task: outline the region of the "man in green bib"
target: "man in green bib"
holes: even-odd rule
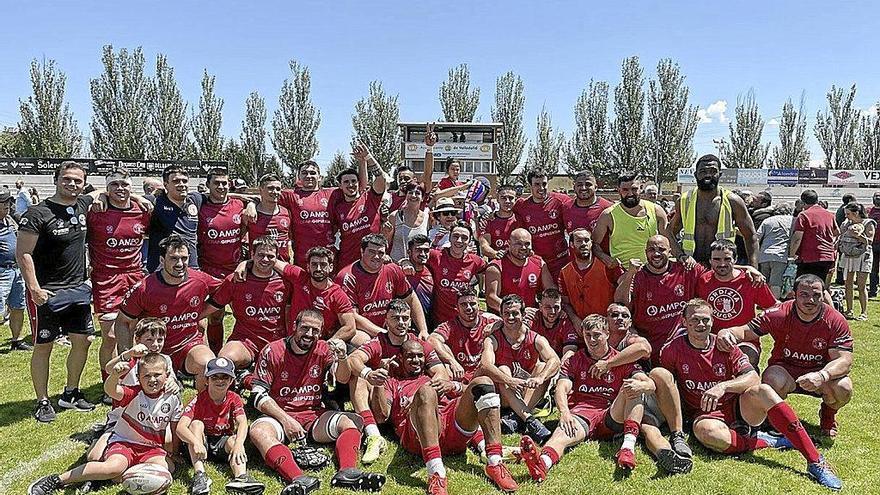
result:
[[[596,257],[611,269],[626,270],[634,259],[646,262],[645,246],[649,238],[658,234],[667,235],[667,215],[661,206],[641,198],[641,182],[634,172],[622,171],[618,177],[618,190],[620,201],[605,209],[600,216],[592,233],[593,250]]]
[[[721,161],[714,155],[708,154],[698,158],[694,174],[697,185],[695,189],[683,194],[677,205],[677,213],[670,222],[669,232],[674,235],[681,234],[681,242],[672,242],[673,251],[686,266],[691,267],[697,261],[708,268],[711,253],[710,246],[715,240],[724,239],[734,241],[738,229],[744,240],[749,264],[756,267],[757,261],[758,244],[754,225],[742,198],[718,185],[721,173]]]

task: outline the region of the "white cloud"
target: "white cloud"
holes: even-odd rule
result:
[[[878,114],[878,106],[875,104],[860,112],[861,117],[862,116],[877,116]]]
[[[779,124],[779,123],[778,119],[774,118],[771,118],[767,123],[768,126],[778,126]]]
[[[726,115],[727,105],[727,100],[717,100],[705,109],[699,109],[697,114],[699,119],[699,124],[706,124],[714,122],[725,123],[729,120]]]

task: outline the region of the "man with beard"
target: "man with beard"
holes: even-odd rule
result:
[[[516,189],[511,185],[500,185],[496,194],[498,206],[498,210],[491,214],[480,237],[480,245],[483,255],[491,260],[502,258],[508,249],[510,236],[516,225],[517,221],[513,211],[513,207],[516,201]]]
[[[592,249],[592,241],[590,232],[584,228],[577,228],[570,232],[569,237],[574,257],[562,270],[559,276],[558,284],[562,297],[563,308],[571,321],[578,323],[591,314],[602,314],[608,306],[614,299],[615,283],[615,277],[607,267],[602,262],[595,262]]]
[[[270,173],[261,177],[259,181],[260,201],[256,209],[256,215],[254,219],[245,216],[244,221],[248,239],[255,239],[259,237],[268,235],[275,239],[278,247],[277,256],[281,261],[291,262],[290,245],[290,234],[292,218],[290,211],[285,207],[280,205],[279,201],[282,196],[282,183],[278,176]]]
[[[352,406],[363,420],[367,436],[365,452],[361,462],[368,464],[376,461],[381,454],[387,447],[387,442],[380,434],[372,411],[369,406],[371,387],[384,384],[389,375],[387,367],[383,367],[383,362],[396,357],[398,364],[402,345],[406,341],[413,340],[422,345],[428,374],[434,378],[435,383],[449,380],[446,370],[433,348],[429,343],[411,334],[411,306],[401,299],[394,299],[389,305],[386,318],[387,331],[381,333],[352,353],[344,363],[340,363],[340,370],[338,376],[340,382],[349,384]]]
[[[546,262],[554,281],[557,277],[562,268],[568,261],[568,245],[565,235],[564,212],[569,208],[571,200],[567,195],[549,192],[547,187],[548,179],[545,173],[539,170],[530,170],[527,175],[527,180],[531,193],[530,197],[519,199],[514,206],[513,210],[517,220],[516,226],[527,230],[533,236],[534,252]]]
[[[319,489],[320,480],[303,474],[286,443],[304,440],[309,436],[318,443],[334,444],[339,467],[331,482],[331,486],[358,490],[377,491],[384,485],[385,475],[365,472],[356,467],[361,435],[361,422],[355,414],[323,409],[321,402],[324,377],[333,364],[345,361],[345,344],[337,340],[328,342],[318,339],[322,332],[322,316],[318,311],[306,309],[296,317],[294,333],[290,337],[274,341],[263,349],[257,361],[252,398],[254,407],[264,415],[251,424],[249,436],[268,466],[280,474],[288,485],[281,491],[281,495],[305,495]],[[340,374],[341,365],[336,371],[336,376]]]
[[[763,384],[745,355],[735,346],[724,349],[717,345],[719,338],[711,334],[713,318],[711,305],[700,299],[693,299],[685,305],[683,312],[687,332],[670,341],[661,351],[661,365],[675,376],[681,394],[684,416],[692,421],[693,435],[706,447],[716,452],[732,455],[768,448],[793,448],[798,450],[808,462],[808,475],[822,485],[840,491],[842,484],[832,468],[819,453],[810,437],[792,409],[769,385]],[[760,431],[754,436],[743,435],[730,427],[739,417],[751,426],[759,426],[766,420],[784,436],[778,437]],[[812,301],[821,305],[822,289],[820,281]]]
[[[423,312],[429,324],[432,328],[436,322],[432,322],[432,307],[434,295],[434,281],[432,273],[427,266],[431,245],[429,238],[423,234],[415,234],[408,242],[408,258],[400,262],[401,267],[406,275],[407,280],[422,306]]]
[[[721,173],[721,162],[715,155],[707,154],[698,159],[694,173],[698,188],[682,195],[676,214],[673,218],[668,231],[672,233],[682,232],[682,241],[680,247],[677,242],[673,247],[676,255],[690,267],[696,261],[708,267],[711,253],[709,248],[714,240],[723,239],[734,241],[738,230],[745,243],[745,253],[751,266],[757,267],[758,244],[754,224],[743,199],[718,185]]]
[[[604,210],[614,204],[610,201],[596,194],[597,186],[596,178],[591,171],[586,170],[576,173],[573,185],[576,197],[570,207],[564,211],[563,218],[567,232],[572,232],[577,229],[594,230],[599,218]]]
[[[199,211],[205,199],[204,195],[196,191],[189,191],[188,185],[189,175],[185,169],[179,165],[170,165],[164,169],[162,174],[164,190],[157,192],[154,211],[152,215],[148,233],[148,245],[147,272],[151,273],[156,271],[160,266],[161,249],[158,244],[171,234],[176,234],[186,242],[190,256],[188,263],[190,267],[198,269],[197,235],[199,220]]]
[[[241,199],[229,197],[229,177],[225,168],[215,168],[208,172],[206,182],[208,194],[199,211],[198,236],[199,268],[217,279],[223,279],[232,273],[241,259],[242,249],[242,213],[245,206]],[[212,352],[218,353],[223,345],[223,319],[226,313],[222,311],[214,313],[208,318],[207,339]]]
[[[696,296],[708,302],[713,309],[713,331],[717,332],[723,329],[748,324],[756,315],[755,306],[765,310],[776,305],[777,301],[766,283],[755,287],[743,270],[735,267],[736,249],[734,243],[726,239],[713,241],[711,248],[711,269],[702,275],[696,285]],[[761,352],[760,339],[739,343],[740,350],[747,355],[752,366],[757,369]]]
[[[330,208],[340,197],[339,188],[321,188],[320,168],[316,162],[309,160],[298,165],[297,169],[299,186],[293,189],[284,189],[278,203],[289,210],[291,217],[297,219],[289,228],[290,238],[294,240],[294,264],[306,270],[307,252],[313,247],[323,247],[332,248],[334,242],[333,229],[330,216]],[[363,176],[359,179],[362,184],[367,184],[367,177]]]
[[[340,268],[356,262],[360,255],[359,248],[359,240],[367,234],[379,234],[381,226],[380,206],[386,189],[385,173],[368,149],[364,144],[360,143],[354,147],[353,155],[358,164],[358,170],[351,168],[339,172],[337,178],[342,195],[341,200],[330,205],[331,220],[340,238],[338,259]],[[363,190],[366,183],[360,181],[360,177],[366,176],[368,168],[374,171],[374,179],[368,190]]]
[[[499,413],[500,399],[490,379],[486,377],[477,377],[463,390],[458,386],[450,393],[446,391],[449,385],[431,379],[425,372],[425,356],[422,347],[415,341],[407,341],[402,344],[400,357],[395,363],[393,376],[384,383],[374,387],[371,396],[371,404],[379,422],[391,421],[402,446],[407,452],[422,456],[428,473],[427,494],[432,495],[447,495],[447,474],[441,455],[466,454],[467,447],[478,435],[483,437],[488,460],[485,473],[502,492],[514,492],[518,487],[503,463]]]
[[[114,169],[106,177],[107,199],[109,204],[103,212],[90,211],[86,217],[88,250],[91,267],[92,295],[95,312],[98,316],[102,338],[98,357],[103,381],[107,379],[108,374],[104,367],[116,353],[117,341],[113,326],[118,314],[118,309],[127,291],[144,277],[142,266],[142,248],[145,233],[150,222],[150,213],[139,204],[131,199],[131,177],[126,169]],[[122,335],[123,350],[131,346],[131,335]]]
[[[587,317],[581,330],[586,347],[565,360],[555,392],[555,399],[560,412],[560,423],[542,450],[528,435],[521,438],[521,454],[533,479],[539,482],[544,481],[550,468],[559,462],[566,449],[588,440],[609,440],[619,433],[623,433],[623,442],[615,457],[618,467],[625,470],[635,469],[635,445],[639,432],[644,410],[643,394],[653,392],[654,385],[637,364],[630,363],[610,368],[598,376],[590,373],[591,367],[599,360],[613,358],[618,352],[608,345],[608,325],[603,317]]]
[[[454,317],[457,313],[455,305],[457,290],[474,284],[474,280],[485,271],[487,265],[485,260],[468,250],[472,239],[472,232],[470,226],[466,223],[459,221],[453,225],[450,231],[450,246],[439,250],[432,250],[429,254],[427,265],[431,271],[435,282],[434,301],[432,305],[433,321],[442,323]]]
[[[438,326],[428,339],[440,358],[447,366],[452,379],[464,383],[468,383],[472,380],[479,365],[483,340],[485,336],[486,327],[498,321],[498,317],[490,313],[480,311],[477,292],[472,287],[466,287],[458,291],[457,304],[457,316]]]
[[[502,398],[503,405],[512,409],[512,413],[501,420],[511,432],[525,432],[540,443],[550,437],[550,432],[542,422],[532,414],[536,405],[543,400],[552,379],[558,371],[560,363],[559,358],[553,350],[546,338],[529,329],[523,319],[524,302],[517,294],[509,294],[502,299],[501,308],[502,326],[484,339],[481,355],[478,375],[487,376],[493,380]]]
[[[575,326],[571,322],[564,314],[562,310],[562,296],[556,288],[548,288],[540,293],[537,314],[531,318],[530,329],[545,338],[562,362],[577,350],[579,340]]]
[[[406,185],[415,180],[415,174],[411,167],[402,163],[395,169],[394,178],[394,183],[395,189],[389,191],[384,198],[389,207],[389,211],[393,212],[399,210],[406,199],[407,194],[404,189]]]
[[[547,288],[555,288],[555,284],[546,263],[538,256],[532,254],[532,237],[526,229],[518,228],[511,233],[509,248],[504,258],[494,260],[487,268],[485,278],[487,308],[499,315],[501,299],[504,295],[513,294],[519,295],[528,307],[534,307],[537,303],[537,294]]]
[[[219,287],[220,281],[200,271],[188,267],[189,253],[188,242],[175,234],[171,234],[160,244],[161,268],[133,287],[120,307],[120,314],[116,324],[123,334],[130,335],[130,328],[139,318],[150,317],[163,318],[167,323],[167,336],[161,353],[171,356],[174,372],[183,371],[195,376],[197,390],[203,390],[205,385],[205,364],[216,355],[204,344],[204,332],[199,325],[207,298]]]
[[[224,311],[226,306],[230,305],[235,322],[232,333],[225,344],[219,352],[219,357],[227,358],[234,363],[236,370],[248,369],[266,345],[273,341],[285,337],[285,307],[290,299],[291,287],[284,279],[273,270],[277,256],[277,244],[272,236],[262,236],[253,240],[251,246],[252,258],[243,281],[239,282],[234,273],[225,277],[216,292],[208,298],[207,305],[201,316]]]
[[[665,211],[659,205],[641,199],[641,182],[634,172],[622,171],[618,177],[618,192],[621,200],[614,205],[605,209],[600,216],[592,233],[592,239],[594,255],[610,269],[626,269],[631,267],[633,258],[644,262],[644,245],[650,237],[667,232],[667,219]],[[604,250],[603,245],[606,241],[607,236],[608,253]]]
[[[852,381],[848,376],[852,366],[853,352],[853,338],[845,318],[831,306],[823,302],[824,282],[814,275],[803,275],[796,280],[794,286],[795,298],[765,312],[747,325],[732,328],[718,332],[719,348],[728,348],[744,341],[751,341],[769,333],[775,342],[767,368],[763,375],[763,382],[770,385],[783,399],[793,392],[822,397],[822,402],[819,413],[822,434],[833,438],[837,434],[836,412],[850,401],[853,389]]]
[[[361,259],[341,269],[336,277],[335,282],[342,287],[357,312],[355,316],[357,330],[364,333],[370,338],[374,337],[383,332],[383,326],[390,302],[397,297],[406,300],[412,309],[413,322],[421,338],[427,338],[428,334],[425,316],[420,303],[411,288],[402,269],[394,263],[384,263],[388,242],[385,237],[377,234],[371,234],[361,239]]]

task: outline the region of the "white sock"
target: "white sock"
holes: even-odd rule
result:
[[[448,477],[447,476],[446,470],[441,458],[435,458],[426,462],[427,473],[429,477],[435,473],[438,473],[440,477],[444,478]]]
[[[371,425],[366,425],[365,429],[365,433],[369,436],[379,436],[380,432],[376,424],[369,424]]]
[[[627,450],[634,451],[634,447],[636,442],[637,437],[633,434],[625,434],[621,448]]]
[[[488,455],[488,464],[491,466],[495,466],[501,464],[503,459],[501,455],[495,454],[491,454],[493,455]]]
[[[477,450],[482,453],[485,453],[486,449],[486,445],[485,440],[481,440],[477,445]]]
[[[540,457],[547,469],[550,469],[552,466],[552,462],[551,458],[547,455],[543,453]]]

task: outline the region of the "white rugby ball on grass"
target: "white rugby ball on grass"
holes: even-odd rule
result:
[[[164,467],[154,464],[143,463],[133,466],[124,472],[121,478],[121,483],[124,490],[131,495],[155,495],[164,493],[170,486],[173,480],[171,473]]]

